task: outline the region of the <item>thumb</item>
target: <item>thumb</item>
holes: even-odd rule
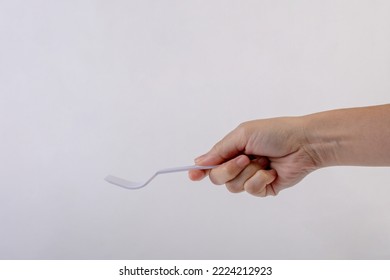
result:
[[[199,165],[217,165],[229,160],[244,152],[245,152],[245,148],[247,143],[247,138],[242,125],[241,125],[232,131],[228,134],[221,140],[215,144],[209,152],[195,159],[195,163]]]

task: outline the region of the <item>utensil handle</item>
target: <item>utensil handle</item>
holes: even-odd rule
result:
[[[164,169],[160,170],[157,172],[158,174],[169,173],[186,171],[191,170],[205,170],[214,168],[218,166],[219,165],[207,166],[191,165],[189,166],[184,166],[169,168]]]

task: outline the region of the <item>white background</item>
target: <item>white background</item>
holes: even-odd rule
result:
[[[363,259],[390,258],[390,177],[388,168],[340,167],[318,170],[295,187],[284,191],[277,197],[261,199],[245,194],[231,194],[222,186],[215,187],[208,181],[190,182],[185,173],[160,176],[147,188],[137,191],[128,191],[106,183],[103,179],[109,173],[135,180],[145,179],[158,168],[191,164],[195,157],[205,152],[217,141],[241,122],[251,119],[304,114],[335,108],[390,103],[390,1],[302,1],[3,1],[0,7],[0,259]]]

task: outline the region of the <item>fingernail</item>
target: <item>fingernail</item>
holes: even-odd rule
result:
[[[237,162],[236,162],[238,166],[242,168],[248,165],[250,161],[248,157],[243,155],[239,157],[238,156]]]
[[[206,155],[202,155],[196,158],[194,159],[196,160],[194,160],[196,164],[201,163],[206,157]]]

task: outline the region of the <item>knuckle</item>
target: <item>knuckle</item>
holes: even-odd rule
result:
[[[216,185],[221,185],[225,183],[220,176],[216,175],[214,170],[212,170],[209,175],[209,178],[212,183]]]
[[[250,123],[248,122],[244,122],[240,124],[237,127],[235,132],[236,132],[238,136],[242,137],[246,135],[248,132],[250,125]]]
[[[261,170],[259,170],[251,178],[245,182],[244,187],[245,187],[245,191],[253,195],[262,197],[265,196],[266,193],[264,191],[266,187],[266,185],[263,181],[262,178],[262,174]]]
[[[212,176],[209,177],[211,182],[215,185],[221,185],[224,183],[220,183],[218,179]]]
[[[228,182],[225,184],[228,191],[232,193],[239,193],[243,191],[243,186],[237,183],[233,182]]]
[[[226,165],[221,166],[221,172],[223,172],[228,177],[234,176],[236,172],[236,168],[235,164],[230,162],[231,163],[224,164]]]
[[[237,127],[237,129],[241,129],[245,130],[248,126],[250,126],[251,121],[247,121],[240,123]]]
[[[257,190],[261,187],[260,186],[254,183],[253,180],[249,180],[251,181],[245,183],[244,186],[246,192],[253,195],[257,193],[260,190]]]

